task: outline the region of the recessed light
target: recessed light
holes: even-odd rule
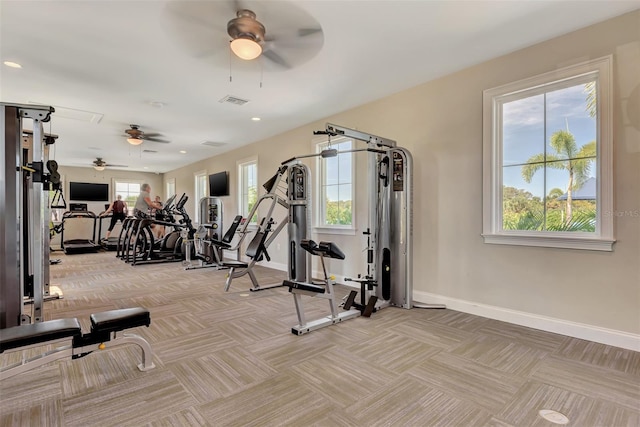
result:
[[[262,119],[259,117],[252,117],[251,120],[254,121],[259,121]]]
[[[14,68],[22,68],[22,66],[18,63],[10,61],[4,61],[3,64],[9,67]]]
[[[156,108],[163,108],[165,105],[165,103],[158,101],[150,101],[149,104],[150,105]]]
[[[150,169],[147,167],[143,167],[143,169],[148,170],[146,169]]]
[[[186,154],[188,152],[184,150],[182,150],[178,151],[182,154]]]

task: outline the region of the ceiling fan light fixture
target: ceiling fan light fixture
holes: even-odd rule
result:
[[[94,165],[94,169],[97,171],[103,171],[105,170],[105,166],[102,166]]]
[[[131,137],[133,138],[127,138],[127,142],[131,144],[132,145],[138,145],[142,144],[143,140],[140,138],[135,138]]]
[[[244,60],[252,60],[256,58],[261,55],[262,51],[261,45],[254,40],[249,36],[241,36],[231,41],[230,45],[231,49],[235,55]]]

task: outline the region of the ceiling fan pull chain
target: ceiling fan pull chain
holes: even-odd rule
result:
[[[232,82],[232,58],[231,51],[229,48],[229,80],[231,84]]]

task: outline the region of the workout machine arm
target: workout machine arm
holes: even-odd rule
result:
[[[396,141],[366,133],[345,127],[329,123],[327,123],[325,128],[327,134],[334,136],[344,136],[360,140],[370,144],[374,144],[378,146],[384,146],[393,148],[397,146]]]

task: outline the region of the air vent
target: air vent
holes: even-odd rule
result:
[[[146,153],[156,153],[158,152],[154,150],[144,149],[143,152]]]
[[[222,142],[209,141],[205,141],[201,143],[203,145],[213,147],[220,147],[226,145],[226,144]]]
[[[229,95],[228,95],[218,101],[221,103],[229,103],[237,105],[243,105],[249,102],[249,100],[245,100],[240,98]]]

